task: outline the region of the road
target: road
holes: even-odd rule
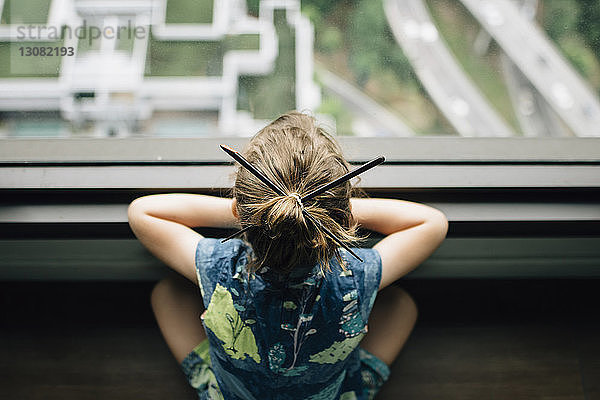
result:
[[[514,4],[507,0],[460,0],[499,45],[511,60],[535,87],[572,131],[578,136],[600,136],[600,102],[592,90],[562,56],[540,28],[522,15]]]
[[[415,134],[403,121],[352,85],[339,77],[323,68],[317,68],[316,71],[318,78],[326,89],[341,99],[352,112],[366,121],[378,132],[378,136],[415,136]]]
[[[384,7],[387,20],[397,41],[408,57],[417,75],[438,107],[461,136],[513,136],[514,132],[499,116],[492,108],[484,97],[465,74],[441,39],[425,5],[422,0],[384,0]]]
[[[530,137],[567,137],[572,135],[545,99],[506,55],[502,53],[501,58],[502,70],[515,112],[524,135]]]
[[[556,113],[544,98],[529,81],[512,61],[507,57],[505,53],[501,53],[500,59],[502,70],[513,105],[518,120],[525,136],[534,137],[557,137],[574,136],[560,119]],[[530,21],[535,20],[538,6],[538,0],[511,0],[519,10],[520,14]],[[488,37],[488,47],[491,37],[487,32],[483,30],[479,34]]]

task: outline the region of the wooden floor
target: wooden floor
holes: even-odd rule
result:
[[[422,281],[410,280],[401,284],[416,298],[420,311],[419,323],[393,368],[390,378],[377,399],[514,399],[592,400],[600,398],[600,281]],[[195,399],[195,393],[188,386],[177,364],[167,349],[153,320],[149,305],[150,283],[22,283],[0,282],[0,399]]]

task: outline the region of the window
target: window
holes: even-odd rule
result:
[[[600,28],[600,4],[591,0],[518,0],[514,1],[436,0],[327,1],[313,0],[278,2],[255,0],[169,0],[110,4],[102,1],[6,0],[2,4],[0,27],[0,138],[33,137],[65,138],[250,136],[276,116],[290,109],[311,110],[329,130],[344,136],[373,137],[453,136],[462,137],[579,137],[600,135],[600,49],[595,34]]]

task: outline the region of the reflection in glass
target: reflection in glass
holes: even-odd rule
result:
[[[311,111],[327,129],[339,135],[374,137],[455,135],[459,136],[529,136],[533,137],[594,136],[600,135],[600,37],[600,3],[594,0],[294,0],[278,2],[254,0],[166,0],[129,2],[36,0],[3,0],[0,23],[0,137],[203,137],[224,135],[249,136],[278,115],[292,109]]]

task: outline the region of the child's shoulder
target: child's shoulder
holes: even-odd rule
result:
[[[219,238],[202,238],[198,241],[195,256],[195,263],[198,282],[204,299],[209,300],[211,295],[215,288],[217,283],[225,284],[233,278],[236,274],[244,269],[248,262],[248,256],[252,251],[251,247],[245,242],[239,239],[232,239],[224,242]]]
[[[340,251],[342,255],[344,260],[349,264],[356,267],[363,267],[370,266],[374,264],[381,264],[381,258],[379,253],[376,249],[372,248],[352,248],[353,252],[357,254],[363,261],[358,260],[350,254],[346,249],[340,248]]]
[[[378,291],[381,279],[382,267],[381,258],[377,250],[372,248],[354,248],[352,249],[363,261],[358,260],[344,249],[340,249],[342,257],[346,264],[346,271],[342,270],[338,267],[337,281],[341,288],[343,286],[353,285],[357,293],[352,292],[344,293],[345,297],[352,300],[356,295],[363,299],[363,315],[368,316]],[[347,280],[353,281],[349,284]]]
[[[196,257],[197,261],[203,261],[208,260],[211,258],[219,258],[227,256],[231,256],[232,257],[246,254],[252,251],[250,245],[242,240],[238,239],[231,239],[224,242],[222,238],[211,238],[203,237],[197,242]]]
[[[350,254],[347,250],[340,248],[340,252],[347,269],[353,273],[365,274],[371,279],[375,279],[380,278],[382,261],[379,253],[376,249],[370,248],[351,248],[361,259],[360,261]]]

